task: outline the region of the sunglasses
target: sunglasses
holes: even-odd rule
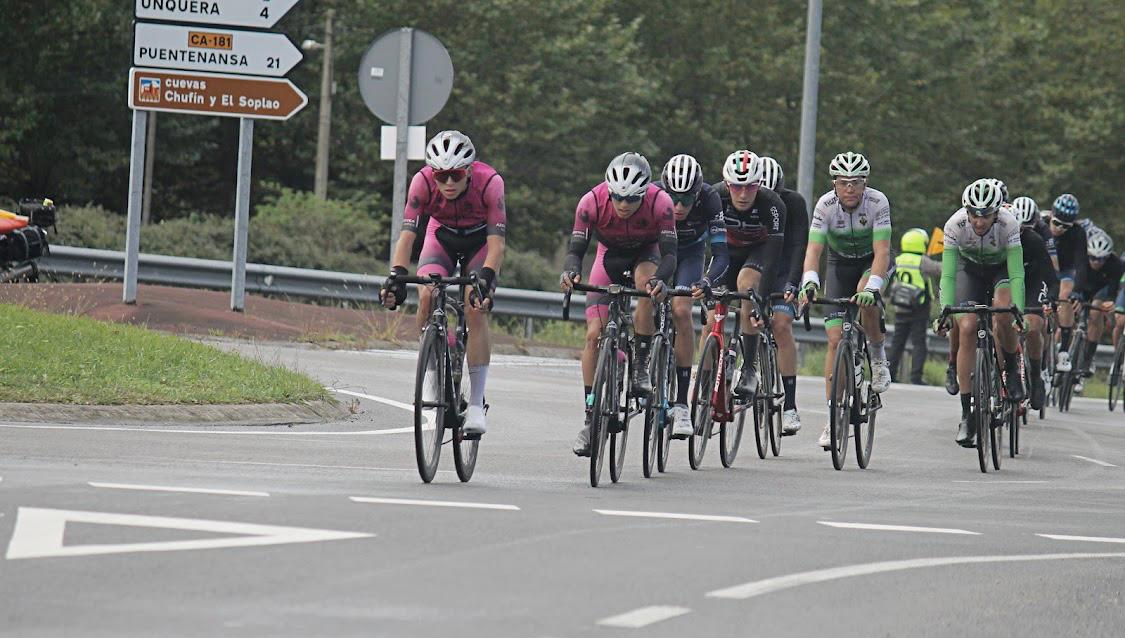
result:
[[[730,182],[726,182],[729,191],[734,192],[746,192],[759,187],[759,184],[735,184]]]
[[[1091,256],[1090,255],[1089,260],[1093,262],[1103,262],[1108,258],[1106,257],[1097,257]]]
[[[433,176],[436,181],[440,183],[451,183],[458,182],[465,178],[467,174],[467,169],[450,169],[452,170],[436,171],[433,172]]]
[[[696,194],[692,193],[678,193],[670,192],[669,194],[674,204],[680,205],[686,207],[690,206],[696,201]]]
[[[833,180],[834,185],[845,190],[855,190],[861,188],[865,185],[866,180],[862,178],[855,178],[851,179],[837,179]]]
[[[1056,219],[1051,219],[1051,224],[1059,228],[1066,229],[1070,228],[1075,224],[1062,222]]]
[[[610,196],[613,201],[618,202],[623,202],[631,204],[635,203],[641,200],[643,196],[639,195],[622,196],[615,194],[611,194]]]
[[[998,212],[996,208],[992,207],[988,208],[983,208],[967,207],[967,211],[973,216],[979,218],[986,218],[995,216]]]

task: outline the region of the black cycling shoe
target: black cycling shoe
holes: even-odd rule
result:
[[[631,385],[631,392],[634,396],[647,397],[652,394],[653,388],[646,364],[635,369],[633,375]]]
[[[1043,406],[1045,398],[1045,386],[1042,377],[1038,375],[1032,378],[1032,385],[1030,399],[1030,407],[1034,410],[1040,410]]]
[[[975,421],[971,415],[963,417],[959,424],[959,427],[956,442],[963,447],[970,448],[975,446],[975,438],[976,434]]]
[[[756,395],[759,384],[759,379],[757,370],[753,368],[743,370],[739,381],[734,390],[734,394],[738,397],[744,399],[751,399]]]
[[[957,395],[959,392],[959,386],[957,378],[956,364],[950,364],[947,368],[946,374],[945,389],[951,395]]]
[[[1006,375],[1006,386],[1008,398],[1013,401],[1020,401],[1024,399],[1026,395],[1024,386],[1018,372],[1014,372]]]

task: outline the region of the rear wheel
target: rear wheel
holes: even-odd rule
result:
[[[1114,357],[1109,376],[1108,401],[1108,406],[1110,412],[1114,411],[1118,402],[1122,397],[1122,368],[1125,363],[1125,338],[1119,338],[1118,343],[1115,349]]]
[[[657,448],[657,470],[662,473],[666,471],[669,454],[672,429],[671,415],[670,410],[666,409],[660,415],[660,427],[658,431]],[[677,374],[667,375],[665,396],[673,398],[678,396],[678,385]],[[674,346],[670,344],[666,346],[671,356],[674,356]]]
[[[443,336],[435,326],[426,327],[417,363],[414,404],[414,435],[417,467],[422,480],[427,483],[433,480],[439,463],[446,415],[446,370],[443,361]]]
[[[728,390],[728,409],[733,421],[720,423],[719,427],[720,447],[720,460],[725,468],[730,468],[733,464],[739,450],[744,428],[747,411],[758,403],[747,404],[739,400],[734,400]],[[737,340],[731,344],[736,353],[732,367],[736,370],[741,369],[741,362],[742,352],[741,341]],[[735,381],[731,378],[727,388],[734,387]]]
[[[856,403],[861,406],[864,413],[865,421],[854,424],[854,432],[857,461],[858,466],[862,469],[866,469],[869,462],[873,445],[876,415],[881,404],[881,397],[871,389],[872,372],[869,358],[865,357],[864,368],[864,380],[857,392]]]
[[[783,431],[783,418],[784,390],[777,362],[776,350],[771,345],[769,349],[769,376],[772,380],[769,393],[771,414],[770,446],[773,457],[779,456]]]
[[[769,346],[762,338],[755,366],[759,375],[759,384],[757,393],[752,402],[755,439],[756,446],[759,458],[764,459],[768,456],[770,432],[772,417],[772,375],[768,367],[768,352]]]
[[[832,389],[829,400],[829,420],[830,448],[834,469],[842,470],[846,458],[848,431],[850,425],[852,408],[856,398],[850,345],[842,341],[837,348],[832,378]]]
[[[974,418],[976,426],[976,445],[980,470],[983,474],[988,472],[990,434],[992,417],[991,398],[992,383],[990,367],[988,357],[992,356],[991,352],[977,350],[975,360],[973,387]]]
[[[712,403],[720,358],[718,339],[711,335],[705,343],[698,366],[695,387],[693,393],[691,409],[694,431],[688,442],[689,464],[693,470],[699,470],[707,444],[710,437],[713,423]]]
[[[592,414],[590,436],[590,483],[593,488],[598,486],[605,455],[608,436],[608,426],[611,415],[616,408],[610,395],[613,391],[616,363],[616,350],[608,340],[604,340],[599,352],[593,389]]]

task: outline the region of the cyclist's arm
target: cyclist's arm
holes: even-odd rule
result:
[[[787,219],[790,226],[788,230],[793,236],[785,239],[792,242],[792,254],[787,281],[796,284],[800,281],[803,273],[804,256],[807,249],[809,234],[809,222],[807,209],[803,198],[798,195],[793,201],[800,204],[799,210],[797,206],[792,210],[787,210]]]
[[[596,214],[596,202],[592,192],[588,192],[580,201],[576,210],[573,228],[567,254],[564,260],[564,272],[582,273],[582,262],[590,241],[592,224]]]
[[[940,296],[942,306],[951,306],[955,304],[956,296],[956,275],[958,262],[960,259],[960,253],[959,248],[947,244],[943,251],[942,258],[940,288]]]
[[[412,250],[418,231],[419,223],[423,215],[424,208],[429,202],[431,196],[429,186],[423,174],[420,170],[412,178],[407,195],[407,202],[403,214],[403,223],[399,239],[396,245],[391,261],[391,267],[405,267],[409,264]]]
[[[662,280],[666,283],[672,282],[676,272],[678,239],[676,230],[672,199],[668,194],[662,191],[657,196],[653,204],[658,221],[660,230],[659,243],[660,261],[654,278]]]
[[[779,271],[784,271],[786,265],[780,263],[781,254],[784,247],[785,233],[787,222],[787,208],[779,196],[771,192],[769,208],[769,233],[763,255],[763,264],[762,280],[765,286],[761,289],[769,293]]]
[[[486,210],[487,253],[484,266],[498,272],[502,263],[506,245],[506,211],[504,182],[500,175],[495,175],[484,191],[483,198]]]
[[[1008,275],[1010,284],[1011,295],[1013,304],[1022,311],[1025,307],[1025,280],[1023,246],[1018,242],[1013,245],[1009,245],[1006,250]]]
[[[1087,278],[1088,258],[1085,231],[1083,230],[1079,237],[1074,250],[1074,255],[1076,260],[1074,264],[1075,273],[1074,278],[1074,290],[1085,290]]]
[[[717,191],[711,190],[705,203],[705,210],[709,211],[708,232],[712,259],[706,275],[707,280],[713,283],[718,281],[726,272],[729,266],[729,253],[726,241],[726,230],[724,214],[720,196]]]
[[[873,226],[872,246],[874,253],[871,269],[872,278],[876,276],[885,281],[890,265],[890,246],[892,230],[891,221],[891,213],[889,201],[887,201],[876,211]]]

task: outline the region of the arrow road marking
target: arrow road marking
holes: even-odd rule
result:
[[[139,552],[153,552],[257,546],[364,538],[374,534],[294,527],[193,519],[96,512],[20,507],[6,555],[8,560],[32,558],[94,555]],[[198,531],[241,535],[235,537],[159,542],[108,544],[64,545],[64,532],[68,522]]]
[[[691,610],[687,608],[671,606],[649,606],[597,621],[598,625],[621,628],[640,628],[689,613]]]
[[[928,533],[974,535],[980,535],[980,533],[961,529],[941,528],[895,525],[838,522],[827,521],[817,521],[818,524],[836,528],[888,531],[917,532]]]

